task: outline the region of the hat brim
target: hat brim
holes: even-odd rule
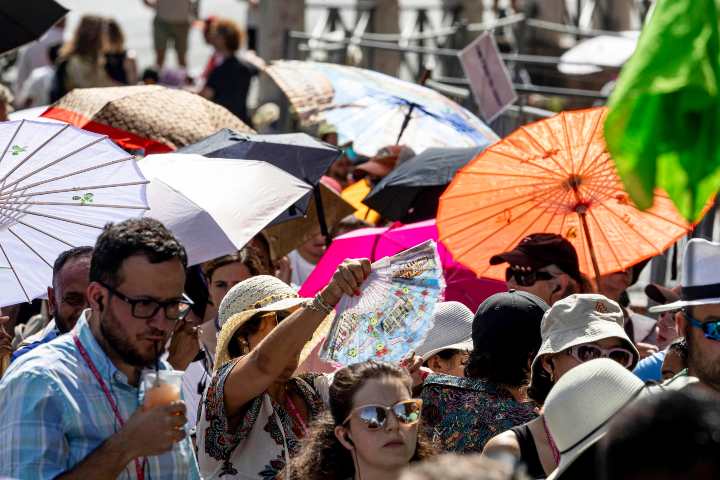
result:
[[[711,305],[720,304],[720,296],[715,298],[692,300],[689,301],[685,300],[681,300],[667,304],[650,307],[648,310],[652,313],[659,313],[668,311],[673,310],[678,310],[685,307],[692,306]]]
[[[561,459],[558,466],[547,478],[547,480],[556,480],[558,476],[562,475],[572,464],[576,460],[589,448],[599,441],[607,432],[609,428],[609,422],[606,422],[604,425],[581,443],[566,453],[561,455]]]
[[[681,300],[680,296],[672,290],[657,284],[651,283],[646,286],[644,290],[645,294],[653,301],[660,305],[678,301]]]
[[[257,309],[246,310],[232,316],[223,324],[218,336],[216,351],[216,356],[214,366],[216,370],[232,359],[229,353],[229,346],[236,331],[256,314],[261,313],[283,311],[295,309],[309,299],[298,297],[296,298],[286,298]]]
[[[434,355],[438,353],[446,350],[450,350],[471,351],[473,348],[473,343],[471,337],[469,339],[453,344],[433,349],[426,352],[422,352],[418,350],[416,353],[422,357],[425,362]]]
[[[392,171],[392,167],[380,164],[371,160],[356,167],[356,170],[364,172],[369,175],[379,177],[383,177],[388,175]]]
[[[635,345],[628,336],[623,327],[616,323],[605,320],[596,320],[588,323],[585,327],[585,332],[596,327],[595,333],[587,333],[581,336],[576,336],[577,329],[570,329],[564,332],[559,332],[555,335],[556,339],[549,338],[543,342],[531,365],[531,378],[535,376],[537,368],[543,368],[540,364],[540,360],[544,355],[555,354],[577,345],[594,342],[608,338],[619,338],[624,341],[626,345],[635,356],[633,364],[629,370],[633,370],[639,361],[640,355]]]
[[[511,265],[515,265],[526,266],[534,268],[541,268],[537,261],[533,261],[529,256],[522,252],[514,250],[492,256],[489,261],[490,265],[498,265],[504,263],[508,263]]]

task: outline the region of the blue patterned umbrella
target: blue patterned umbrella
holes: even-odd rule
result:
[[[334,64],[296,61],[277,61],[267,68],[266,72],[286,94],[301,122],[306,126],[327,122],[335,126],[341,143],[353,141],[355,151],[364,155],[372,156],[382,147],[399,143],[410,146],[417,154],[430,147],[464,147],[487,146],[498,140],[498,136],[486,125],[469,111],[434,90],[374,71]]]

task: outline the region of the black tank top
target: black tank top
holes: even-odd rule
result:
[[[510,429],[516,435],[520,449],[521,459],[526,466],[528,475],[534,479],[543,479],[547,476],[541,463],[534,439],[527,423]]]

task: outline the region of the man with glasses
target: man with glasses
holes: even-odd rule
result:
[[[528,292],[542,299],[549,305],[574,293],[582,293],[583,281],[580,272],[577,254],[572,244],[560,235],[549,233],[535,233],[523,238],[513,250],[493,256],[490,260],[491,265],[509,263],[506,273],[506,280],[508,289]]]
[[[159,359],[178,321],[182,320],[191,302],[183,294],[187,257],[183,247],[162,224],[148,217],[107,225],[99,237],[93,252],[86,295],[90,308],[83,311],[73,330],[23,356],[11,365],[0,384],[0,403],[3,407],[3,420],[0,424],[0,477],[76,479],[93,478],[170,479],[178,478],[199,479],[199,474],[191,443],[185,433],[185,404],[180,401],[145,409],[141,404],[145,392],[139,387],[142,368],[170,369],[169,365]]]
[[[671,303],[649,308],[652,313],[679,310],[677,318],[680,333],[685,335],[688,346],[688,365],[690,373],[699,379],[701,385],[714,392],[720,393],[720,243],[715,243],[702,239],[692,239],[687,245],[684,256],[680,300]],[[675,383],[677,377],[688,376],[688,372],[684,371],[670,382]]]
[[[82,312],[88,305],[86,297],[91,257],[93,251],[92,247],[85,246],[72,248],[61,253],[57,258],[53,266],[52,286],[47,288],[49,310],[52,320],[40,330],[24,339],[12,356],[13,361],[37,347],[54,339],[59,335],[69,332],[75,325]]]

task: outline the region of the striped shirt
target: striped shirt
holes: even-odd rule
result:
[[[24,479],[51,479],[71,469],[120,429],[110,404],[98,382],[81,356],[70,334],[65,334],[46,344],[40,346],[13,362],[0,383],[0,477],[5,476]],[[123,419],[128,419],[141,403],[142,393],[138,388],[128,384],[127,377],[117,369],[101,348],[94,336],[86,319],[87,309],[81,316],[73,332],[77,335],[114,398]],[[177,479],[200,479],[191,441],[187,438],[173,446],[173,450],[162,455],[149,457],[144,465],[145,478],[154,480]],[[136,480],[136,474],[134,462],[130,462],[118,478]],[[170,368],[166,363],[161,368]]]

